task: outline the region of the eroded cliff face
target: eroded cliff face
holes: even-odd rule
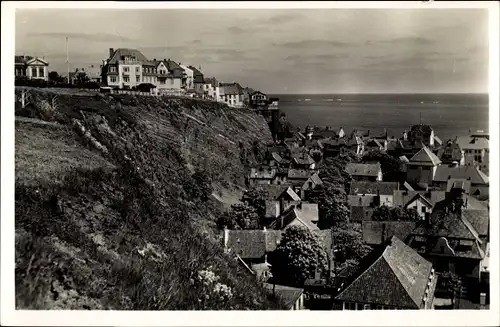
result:
[[[16,105],[16,306],[21,309],[149,309],[271,309],[281,307],[279,302],[270,300],[257,282],[232,259],[223,253],[215,221],[224,206],[236,201],[244,185],[245,164],[260,160],[263,154],[261,142],[272,141],[265,119],[244,109],[231,109],[224,105],[199,100],[167,98],[68,94],[66,90],[16,89],[17,96],[29,94],[26,107]],[[208,284],[200,282],[198,273],[209,270],[216,276]],[[219,293],[230,288],[230,295]]]

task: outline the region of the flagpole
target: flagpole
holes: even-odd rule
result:
[[[70,70],[69,65],[69,58],[68,41],[68,37],[66,37],[66,45],[67,61],[66,59],[67,67],[67,83],[70,84],[70,80],[69,71]]]

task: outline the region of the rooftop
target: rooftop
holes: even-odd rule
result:
[[[381,168],[380,164],[372,164],[352,163],[348,163],[346,167],[346,172],[351,175],[360,176],[370,176],[377,177],[379,173],[380,171],[381,173]]]
[[[484,185],[489,184],[489,178],[482,172],[476,167],[470,166],[448,167],[450,166],[438,166],[434,177],[434,181],[441,182],[447,182],[450,178],[457,179],[470,179],[472,184],[482,184]]]
[[[381,195],[393,195],[394,191],[399,189],[399,184],[396,182],[380,182],[358,181],[351,181],[350,194],[354,195],[359,194],[377,194],[377,191]]]

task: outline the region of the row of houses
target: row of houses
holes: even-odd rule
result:
[[[437,280],[442,273],[453,272],[462,278],[462,296],[479,297],[479,293],[487,293],[489,282],[489,179],[479,165],[467,164],[466,154],[471,155],[474,162],[482,161],[487,154],[487,134],[483,132],[473,133],[462,141],[458,139],[443,144],[430,127],[414,126],[399,139],[393,140],[386,135],[374,136],[367,132],[355,130],[349,134],[342,128],[336,131],[328,127],[316,133],[311,127],[282,143],[269,146],[264,165],[249,170],[248,183],[270,189],[263,221],[267,229],[260,231],[225,231],[226,239],[235,237],[236,241],[223,243],[226,251],[235,253],[254,275],[266,279],[266,274],[256,272],[261,267],[269,267],[265,258],[276,248],[282,234],[289,226],[300,225],[321,236],[330,261],[328,275],[311,276],[311,282],[293,294],[299,294],[312,285],[320,285],[333,302],[333,309],[351,310],[384,309],[432,309],[444,299],[435,299]],[[338,155],[344,152],[352,152],[360,156],[374,150],[384,152],[398,159],[404,173],[401,181],[385,181],[381,162],[349,163],[344,169],[351,179],[348,199],[351,209],[350,223],[361,224],[364,241],[375,249],[357,268],[335,271],[335,242],[329,230],[320,230],[317,204],[305,202],[307,192],[321,184],[318,166],[325,157]],[[374,209],[382,206],[389,208],[415,209],[420,219],[415,221],[372,220]],[[257,244],[265,244],[255,259],[249,253]],[[248,238],[242,243],[243,235],[253,233],[265,239],[260,241]],[[463,157],[459,163],[455,159],[456,145],[460,146]],[[481,154],[467,147],[464,142],[472,143],[471,147],[481,147]],[[334,279],[334,285],[324,290],[329,277]],[[482,295],[478,302],[484,303],[486,299]],[[391,148],[390,143],[398,145]]]

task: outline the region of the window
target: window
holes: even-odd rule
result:
[[[370,310],[371,308],[370,304],[364,304],[364,310]]]
[[[116,72],[116,67],[112,66],[110,68],[110,72]]]
[[[357,310],[363,310],[364,307],[363,304],[359,303],[356,304]]]
[[[126,75],[123,79],[125,83],[126,83],[130,82],[130,78],[127,76]]]
[[[356,310],[356,305],[355,303],[345,302],[344,301],[345,309],[348,310]]]
[[[37,69],[36,68],[32,68],[32,77],[37,77]]]
[[[129,72],[129,67],[124,67],[123,70],[125,72]]]
[[[136,75],[136,81],[140,82],[140,77],[141,79],[140,75]]]
[[[136,67],[136,73],[139,73],[140,69],[139,71],[139,67]]]
[[[426,209],[428,209],[426,207],[422,207],[422,213],[426,213]]]
[[[110,82],[115,83],[117,82],[117,80],[116,76],[110,76]]]
[[[44,77],[44,68],[39,68],[39,77]]]

